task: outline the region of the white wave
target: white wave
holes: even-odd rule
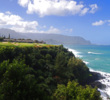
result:
[[[110,97],[110,73],[100,72],[102,71],[96,71],[90,68],[89,68],[91,72],[95,72],[99,73],[104,77],[106,78],[103,79],[97,80],[106,86],[106,88],[104,89],[99,89],[98,87],[99,92],[100,91],[102,99],[105,100],[110,100],[110,99],[107,98]],[[68,50],[72,52],[75,56],[81,58],[82,57],[81,52],[79,52],[73,49],[68,48]],[[102,53],[88,52],[90,54],[102,54]],[[89,64],[89,62],[83,60],[84,63]]]
[[[80,55],[81,53],[73,49],[69,49],[71,48],[67,49],[72,52],[74,55],[75,53],[75,56],[80,58],[84,56]],[[85,64],[89,64],[89,62],[83,60],[83,61]]]
[[[73,49],[68,48],[68,50],[72,52],[75,56],[80,58],[81,57],[83,56],[79,54],[81,54],[81,53]]]
[[[99,71],[95,71],[92,69],[90,69],[90,71],[99,73],[105,78],[103,79],[97,80],[106,86],[106,88],[104,89],[97,89],[100,91],[101,95],[101,96],[103,99],[104,100],[110,100],[110,99],[107,98],[110,97],[110,73],[107,73]]]
[[[85,61],[83,61],[86,65],[90,63],[86,61]]]
[[[108,96],[108,95],[104,92],[105,91],[98,88],[98,91],[100,91],[102,99],[105,100],[110,100]]]
[[[102,54],[102,53],[90,52],[87,53],[90,54]]]

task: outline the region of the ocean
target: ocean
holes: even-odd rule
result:
[[[97,89],[100,91],[101,95],[101,96],[103,99],[104,100],[110,100],[110,99],[107,98],[110,97],[110,46],[94,45],[66,45],[64,46],[70,50],[68,51],[72,51],[76,57],[77,57],[83,60],[83,62],[85,62],[88,67],[89,67],[90,71],[101,73],[100,74],[104,77],[106,78],[99,80],[102,84],[106,85],[106,88],[104,89]]]

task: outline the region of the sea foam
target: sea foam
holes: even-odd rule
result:
[[[86,65],[90,63],[86,61],[85,61],[83,61]]]
[[[102,53],[90,52],[89,50],[88,54],[102,54]]]
[[[100,72],[102,71],[96,71],[90,68],[89,68],[91,72],[96,72],[101,74],[104,78],[104,79],[97,80],[106,86],[106,88],[104,89],[99,89],[98,87],[98,91],[100,91],[102,99],[105,100],[110,100],[109,97],[110,99],[110,73]],[[81,52],[79,52],[73,49],[68,48],[68,50],[72,52],[75,56],[80,58],[84,56],[81,55]],[[88,52],[90,54],[102,54],[102,53]],[[82,61],[86,64],[88,64],[90,63],[86,61]]]
[[[101,95],[101,96],[103,99],[104,100],[110,100],[109,97],[110,99],[110,73],[100,72],[102,71],[96,71],[92,69],[89,70],[92,72],[96,72],[101,74],[102,77],[103,75],[104,79],[97,80],[106,86],[106,88],[104,89],[97,89],[100,91]]]
[[[81,58],[82,57],[81,53],[73,49],[68,48],[68,50],[72,52],[75,56]]]

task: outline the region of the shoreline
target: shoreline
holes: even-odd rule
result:
[[[92,69],[88,67],[90,72],[92,75],[93,76],[90,76],[87,80],[87,82],[82,85],[89,85],[94,88],[95,87],[97,87],[99,92],[100,92],[102,99],[103,100],[110,100],[110,73],[103,72],[99,71],[92,70]],[[81,58],[82,58],[82,54],[81,56],[79,51],[78,53],[78,51],[71,48],[66,47],[67,49],[73,53],[76,57]],[[83,61],[87,66],[88,62],[84,61]]]
[[[88,80],[89,82],[86,84],[91,85],[91,87],[95,88],[94,87],[97,87],[98,88],[98,90],[101,93],[101,96],[103,100],[110,100],[110,94],[108,94],[109,92],[107,91],[108,89],[107,85],[105,81],[108,81],[108,79],[106,77],[107,76],[107,73],[104,73],[104,72],[101,73],[100,72],[97,72],[92,70],[92,71],[90,71],[93,76],[91,78],[89,78],[89,80]],[[103,82],[105,82],[105,84]],[[102,81],[104,81],[102,82]],[[102,73],[103,73],[103,74]]]
[[[92,76],[91,76],[88,78],[87,83],[88,85],[92,85],[90,86],[94,88],[95,87],[97,87],[101,89],[105,89],[107,87],[105,85],[100,82],[99,81],[99,80],[104,79],[106,78],[104,77],[99,73],[95,72],[91,72],[90,70],[90,72]]]

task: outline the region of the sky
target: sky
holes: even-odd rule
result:
[[[37,33],[54,34],[58,34],[72,36],[80,36],[86,39],[91,41],[92,43],[99,44],[110,45],[110,0],[0,0],[0,28],[6,28],[14,30],[18,32],[21,32],[25,34],[28,33]]]

